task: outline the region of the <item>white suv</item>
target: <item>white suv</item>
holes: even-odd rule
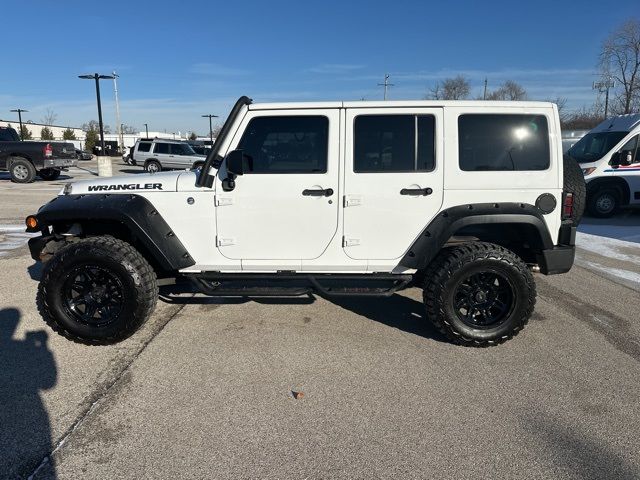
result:
[[[526,102],[430,101],[253,104],[244,96],[235,105],[202,169],[195,171],[83,181],[67,185],[61,195],[26,220],[30,230],[43,232],[29,241],[33,258],[46,262],[38,296],[41,313],[50,327],[70,339],[91,344],[113,343],[129,336],[154,310],[160,284],[186,282],[201,293],[214,296],[282,296],[315,293],[326,296],[387,296],[414,284],[423,288],[427,316],[451,341],[470,346],[491,346],[511,338],[526,324],[534,308],[536,294],[533,273],[554,274],[567,272],[573,264],[575,232],[584,200],[584,179],[575,161],[563,162],[558,111],[554,104]]]
[[[155,138],[157,139],[139,139],[136,143],[132,152],[131,159],[135,165],[143,166],[145,170],[151,173],[156,173],[162,170],[175,169],[183,169],[198,168],[204,164],[205,156],[197,154],[188,143],[184,142]]]

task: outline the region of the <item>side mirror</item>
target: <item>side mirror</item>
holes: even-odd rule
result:
[[[609,163],[613,168],[617,168],[622,165],[623,166],[627,166],[632,164],[633,158],[633,152],[629,150],[623,150],[613,154],[611,159]]]
[[[251,161],[249,157],[244,155],[242,150],[233,150],[228,153],[226,157],[226,168],[229,173],[236,176],[240,176],[247,172],[251,171],[252,169]]]
[[[620,165],[621,152],[614,152],[609,162],[609,166],[610,164],[614,169],[619,167]]]

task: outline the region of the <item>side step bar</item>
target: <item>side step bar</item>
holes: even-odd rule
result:
[[[361,275],[343,274],[303,274],[289,273],[267,274],[227,274],[209,272],[185,275],[201,293],[211,296],[300,296],[315,293],[324,296],[389,296],[397,291],[406,287],[413,279],[413,275],[381,274],[365,274]]]

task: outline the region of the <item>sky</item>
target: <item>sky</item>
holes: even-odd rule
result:
[[[0,119],[14,119],[13,108],[30,110],[24,117],[38,123],[49,109],[57,115],[56,124],[78,126],[97,117],[94,83],[76,78],[81,74],[117,72],[122,123],[144,130],[144,122],[153,131],[208,133],[208,121],[202,114],[217,114],[222,122],[236,98],[244,94],[257,101],[382,100],[384,73],[390,73],[389,99],[423,99],[435,82],[461,73],[471,81],[473,96],[481,95],[485,77],[490,90],[509,78],[524,86],[531,100],[566,98],[569,111],[594,103],[593,81],[601,44],[608,34],[625,20],[640,17],[639,0],[610,2],[582,1],[397,1],[324,0],[320,1],[165,1],[113,0],[105,2],[31,0],[7,0],[2,7],[2,54],[0,58]],[[104,122],[115,128],[113,81],[101,83]]]

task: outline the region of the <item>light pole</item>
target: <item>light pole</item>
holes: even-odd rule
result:
[[[148,140],[149,136],[148,129],[148,124],[146,123],[144,123],[146,133],[146,137]]]
[[[124,153],[124,142],[122,125],[120,121],[120,116],[119,103],[117,83],[117,79],[120,75],[117,75],[115,69],[112,73],[114,84],[114,91],[116,111],[116,123],[119,127],[118,134],[118,139],[120,148]]]
[[[12,109],[11,112],[17,112],[19,117],[20,138],[22,142],[23,140],[24,142],[23,133],[23,127],[21,115],[22,112],[28,112],[28,111],[23,109],[17,108],[19,109]]]
[[[95,80],[98,115],[100,135],[101,149],[100,155],[105,156],[104,132],[102,114],[101,102],[100,93],[99,80],[104,79],[113,79],[116,77],[109,75],[100,75],[96,73],[92,75],[81,75],[77,78],[84,79]]]
[[[211,146],[213,149],[213,141],[212,122],[212,118],[218,118],[218,116],[216,115],[206,114],[208,115],[202,115],[203,118],[209,118],[209,126],[210,134]]]
[[[612,79],[610,75],[603,75],[603,80],[593,83],[593,89],[599,91],[599,93],[605,93],[605,109],[604,116],[606,120],[608,114],[609,94],[609,90],[615,87],[615,83]]]

